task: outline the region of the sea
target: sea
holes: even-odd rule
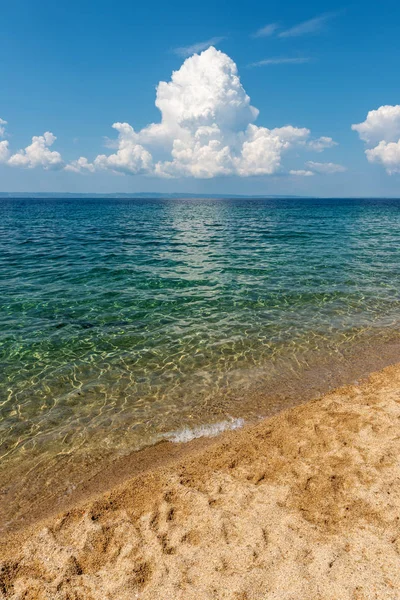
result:
[[[164,441],[185,441],[242,426],[345,383],[352,383],[367,372],[400,359],[400,199],[188,198],[104,199],[0,198],[0,493],[20,496],[36,483],[49,488],[59,478],[68,490],[107,461]],[[70,465],[66,479],[64,465]]]

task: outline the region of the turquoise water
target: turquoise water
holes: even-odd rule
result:
[[[333,355],[365,338],[379,341],[396,336],[400,320],[400,200],[257,200],[252,199],[146,200],[28,200],[0,200],[0,456],[7,461],[80,453],[129,452],[177,431],[253,416],[263,408],[250,402],[252,386],[260,392],[272,373],[276,379],[281,365],[294,374],[320,354]]]

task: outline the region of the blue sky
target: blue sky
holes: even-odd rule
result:
[[[0,191],[44,191],[127,192],[150,191],[216,193],[347,195],[400,195],[400,81],[398,75],[400,52],[400,3],[394,2],[341,4],[330,2],[228,2],[147,2],[71,0],[67,2],[16,0],[3,5],[0,26],[0,52],[2,57],[0,114],[3,145],[0,149]],[[155,105],[156,93],[163,108],[163,130],[147,126],[160,123],[161,113]],[[40,139],[29,151],[33,136],[42,136],[47,131],[53,135]],[[114,123],[128,123],[134,130],[111,128]],[[196,52],[207,51],[199,61],[192,58]],[[170,83],[173,71],[179,71],[175,82]],[[215,53],[207,50],[209,44],[216,48]],[[354,131],[352,124],[364,124]],[[80,156],[88,161],[76,164]],[[241,80],[238,88],[235,71]]]

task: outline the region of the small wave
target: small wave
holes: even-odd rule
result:
[[[187,427],[179,430],[163,434],[162,438],[175,443],[180,443],[187,442],[200,437],[214,437],[227,430],[234,430],[243,427],[245,422],[242,418],[232,419],[231,419],[208,425],[202,425],[192,429]]]

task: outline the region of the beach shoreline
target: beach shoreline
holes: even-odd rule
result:
[[[322,356],[318,362],[314,356],[312,366],[296,373],[283,364],[277,366],[277,375],[266,388],[264,383],[255,383],[252,389],[243,391],[243,403],[233,402],[229,416],[223,414],[218,421],[162,434],[158,442],[124,454],[109,452],[104,456],[93,453],[90,449],[77,455],[61,451],[56,457],[56,461],[47,463],[46,455],[30,459],[30,453],[26,451],[27,467],[14,469],[12,463],[4,463],[0,476],[0,538],[7,539],[9,534],[15,533],[86,501],[123,483],[132,477],[165,466],[216,443],[226,434],[223,430],[243,426],[247,429],[260,421],[320,397],[337,388],[363,380],[371,373],[396,363],[400,354],[400,342],[395,338],[385,343],[363,343],[349,348],[342,354]],[[251,403],[253,407],[251,419],[246,414],[246,406]]]
[[[99,488],[97,496],[6,537],[0,547],[3,560],[2,586],[4,598],[18,598],[28,590],[32,598],[67,598],[69,593],[84,599],[110,598],[173,599],[209,598],[252,599],[267,598],[342,599],[397,598],[400,587],[400,469],[397,458],[400,451],[400,364],[375,372],[359,384],[346,386],[243,429],[225,432],[216,438],[202,438],[186,444],[164,444],[158,466],[149,450],[149,465],[135,476],[126,464],[127,479],[105,491]]]

